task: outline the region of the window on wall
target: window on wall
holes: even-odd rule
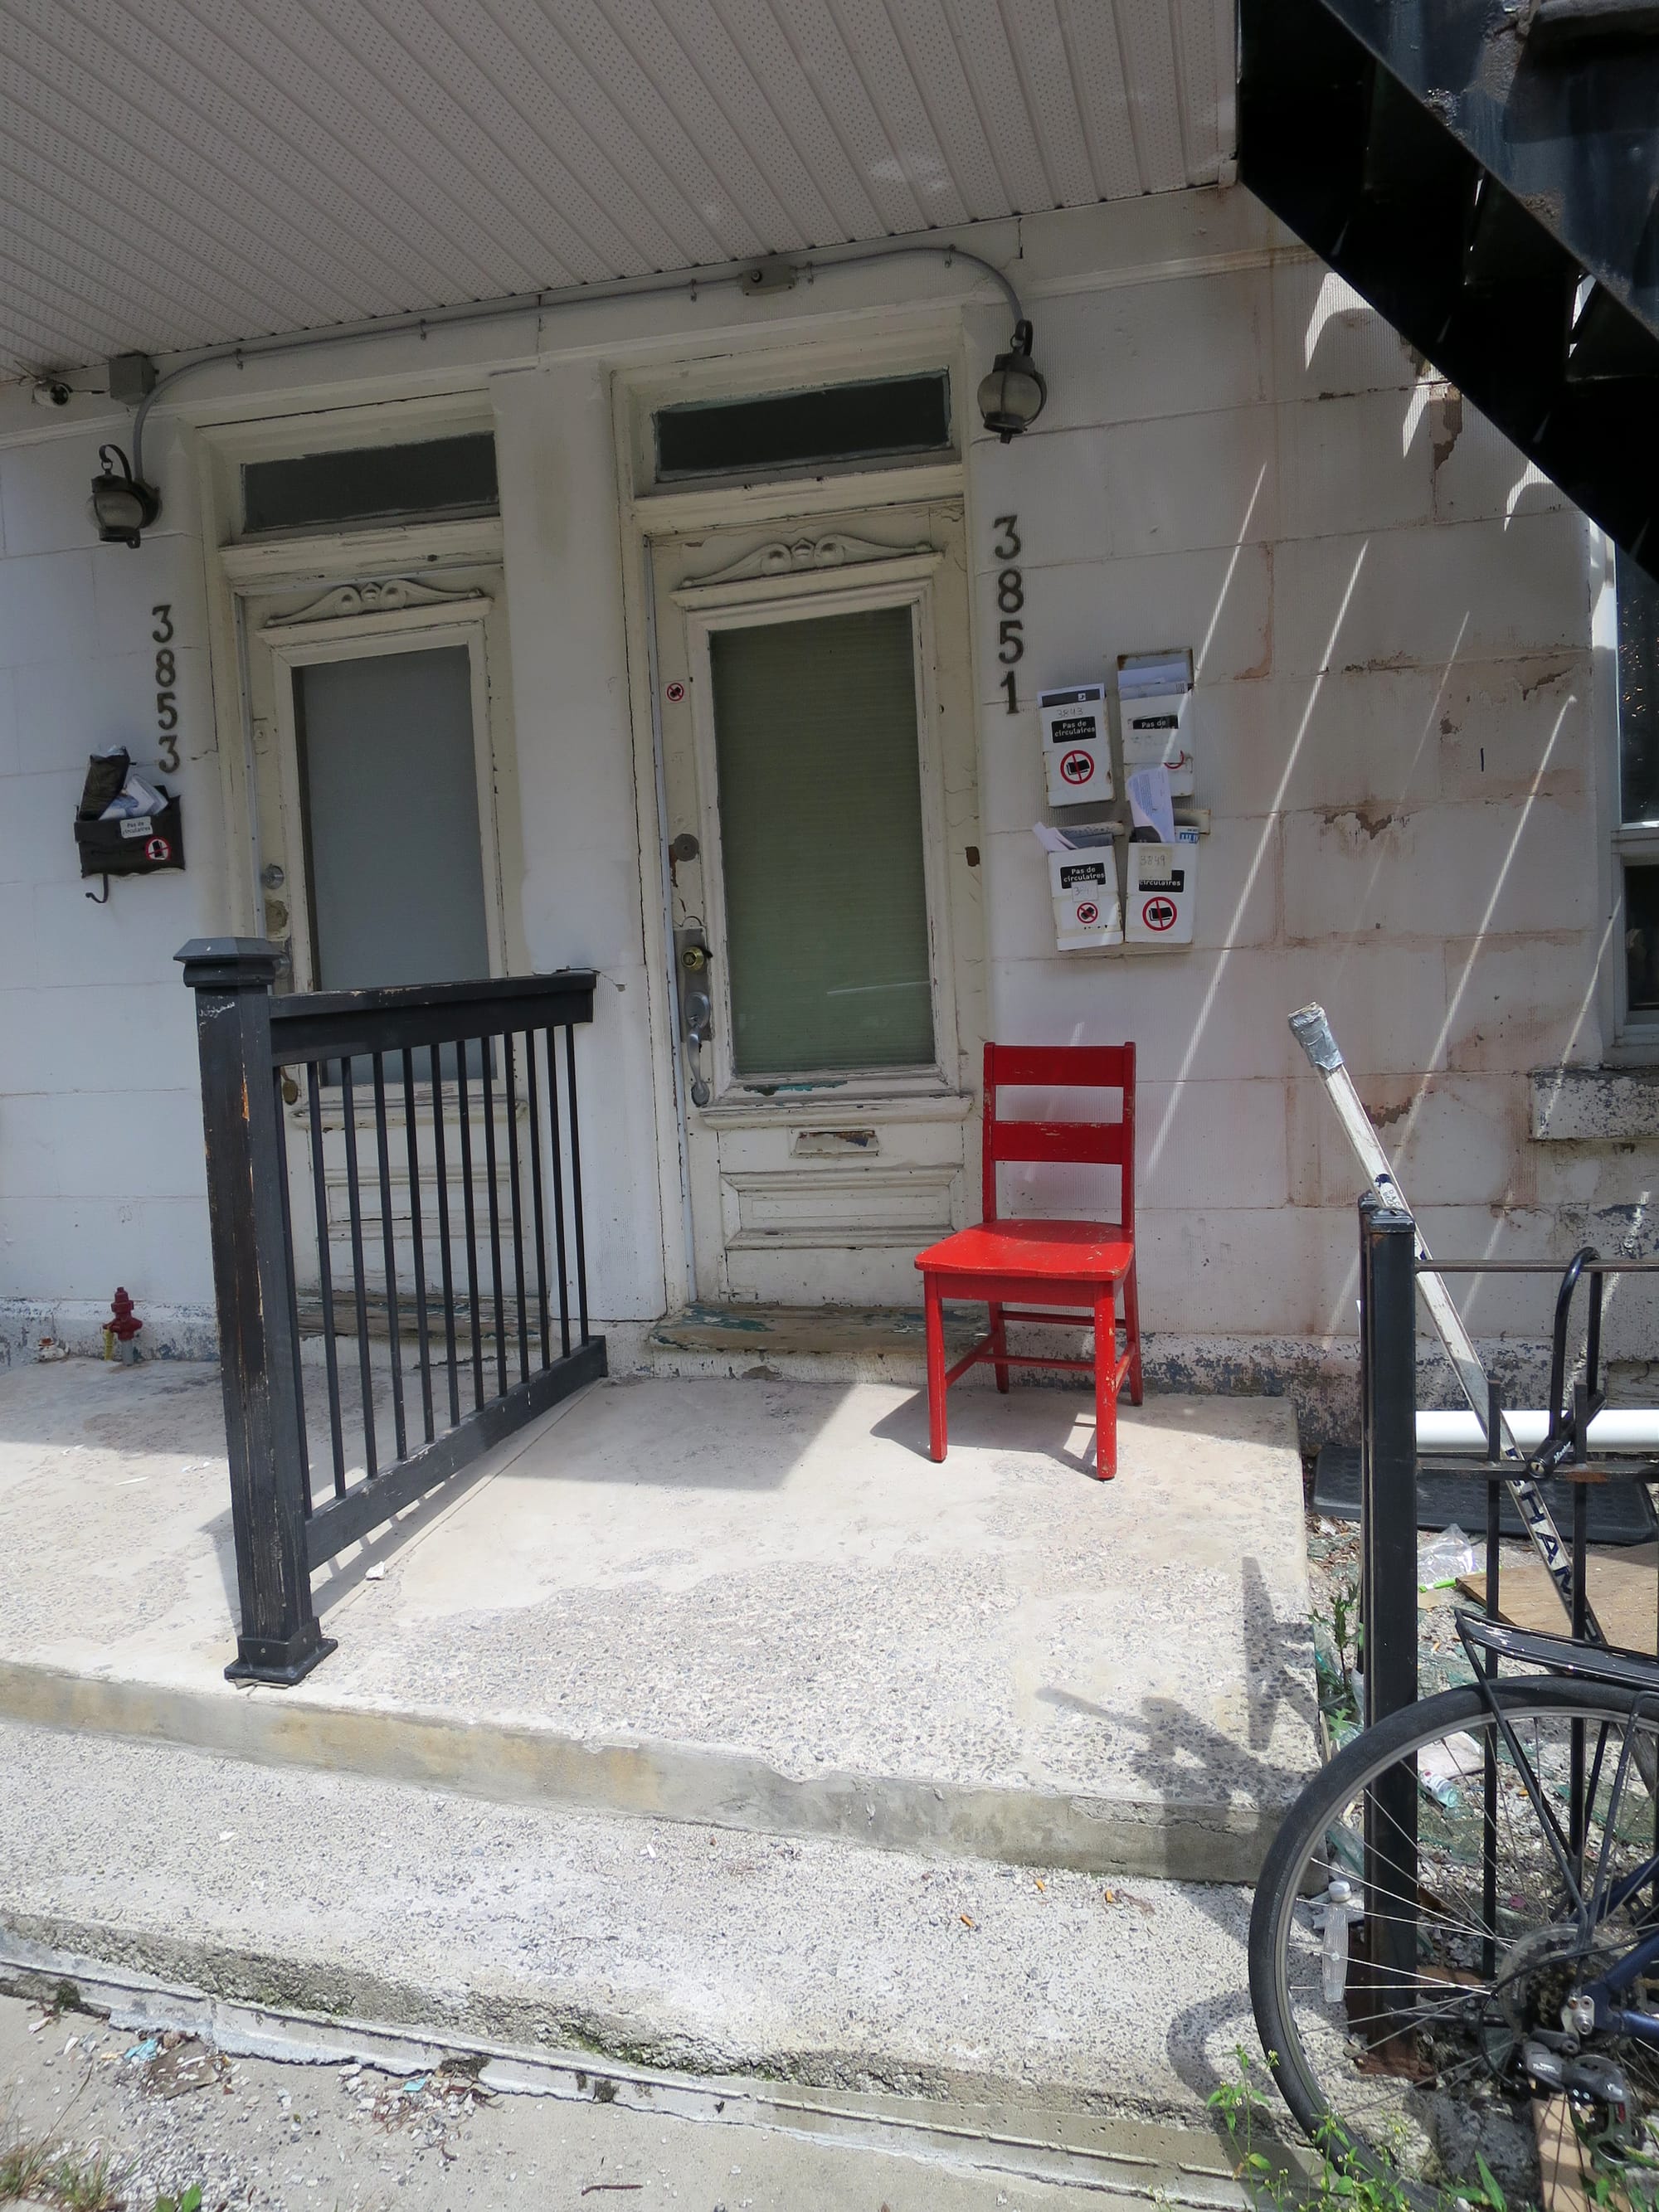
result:
[[[498,511],[498,491],[494,435],[485,432],[409,443],[319,452],[244,464],[241,472],[244,534],[250,536],[279,532],[366,527],[393,521],[489,514]]]
[[[949,376],[942,370],[917,375],[860,381],[783,392],[670,404],[654,414],[655,479],[664,484],[703,478],[774,477],[852,465],[944,455],[951,450]]]
[[[1625,1005],[1628,1028],[1659,1038],[1659,584],[1622,551],[1616,557],[1615,583],[1618,643],[1620,804],[1617,843],[1622,884]]]

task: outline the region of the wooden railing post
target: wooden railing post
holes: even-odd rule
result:
[[[297,1384],[299,1349],[293,1321],[293,1260],[284,1215],[285,1149],[273,1089],[270,992],[281,955],[278,947],[259,939],[193,939],[179,952],[185,982],[196,994],[208,1191],[240,1613],[238,1658],[226,1669],[228,1678],[292,1685],[336,1647],[322,1635],[312,1602],[306,1523],[305,1466]]]

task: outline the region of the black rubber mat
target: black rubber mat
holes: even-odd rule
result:
[[[1588,1541],[1600,1545],[1628,1546],[1650,1542],[1659,1532],[1659,1524],[1646,1486],[1634,1480],[1611,1479],[1589,1486]],[[1450,1474],[1419,1474],[1419,1528],[1435,1531],[1455,1523],[1476,1536],[1484,1530],[1486,1500],[1485,1483],[1477,1474],[1467,1480]],[[1317,1452],[1313,1510],[1334,1519],[1358,1519],[1359,1511],[1360,1456],[1358,1446],[1326,1444]],[[1545,1486],[1564,1534],[1568,1528],[1571,1507],[1568,1484],[1556,1482]],[[1501,1504],[1501,1534],[1521,1539],[1528,1534],[1505,1491]]]

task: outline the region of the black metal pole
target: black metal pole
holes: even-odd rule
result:
[[[1415,1237],[1413,1219],[1368,1192],[1360,1200],[1362,1614],[1364,1638],[1364,1723],[1368,1727],[1415,1701],[1417,1693],[1417,1505],[1415,1330]],[[1364,1887],[1369,2032],[1373,2041],[1385,2041],[1399,2029],[1390,1996],[1407,2005],[1417,1978],[1417,1790],[1414,1774],[1395,1766],[1366,1793]]]
[[[286,1150],[273,1099],[270,1006],[280,949],[264,940],[225,938],[192,940],[176,956],[196,996],[209,1205],[241,1622],[237,1658],[226,1670],[228,1678],[292,1685],[336,1647],[321,1632],[313,1607],[307,1544],[304,1462],[296,1385],[299,1346],[294,1323],[293,1258],[285,1225]]]
[[[1412,1218],[1368,1194],[1360,1200],[1362,1342],[1362,1615],[1364,1629],[1365,1726],[1369,1726],[1414,1702],[1417,1695],[1417,1507],[1414,1238]]]

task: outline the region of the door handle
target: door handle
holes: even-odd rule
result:
[[[689,923],[674,933],[679,977],[679,1011],[689,1074],[690,1103],[700,1109],[710,1103],[712,1090],[702,1071],[702,1051],[709,1038],[713,1002],[708,983],[710,956],[706,934],[700,922]]]
[[[702,1109],[709,1103],[712,1093],[702,1069],[702,1049],[708,1038],[708,1026],[713,1008],[708,993],[698,990],[687,993],[684,1003],[687,1056],[690,1078],[690,1094],[692,1104]]]

